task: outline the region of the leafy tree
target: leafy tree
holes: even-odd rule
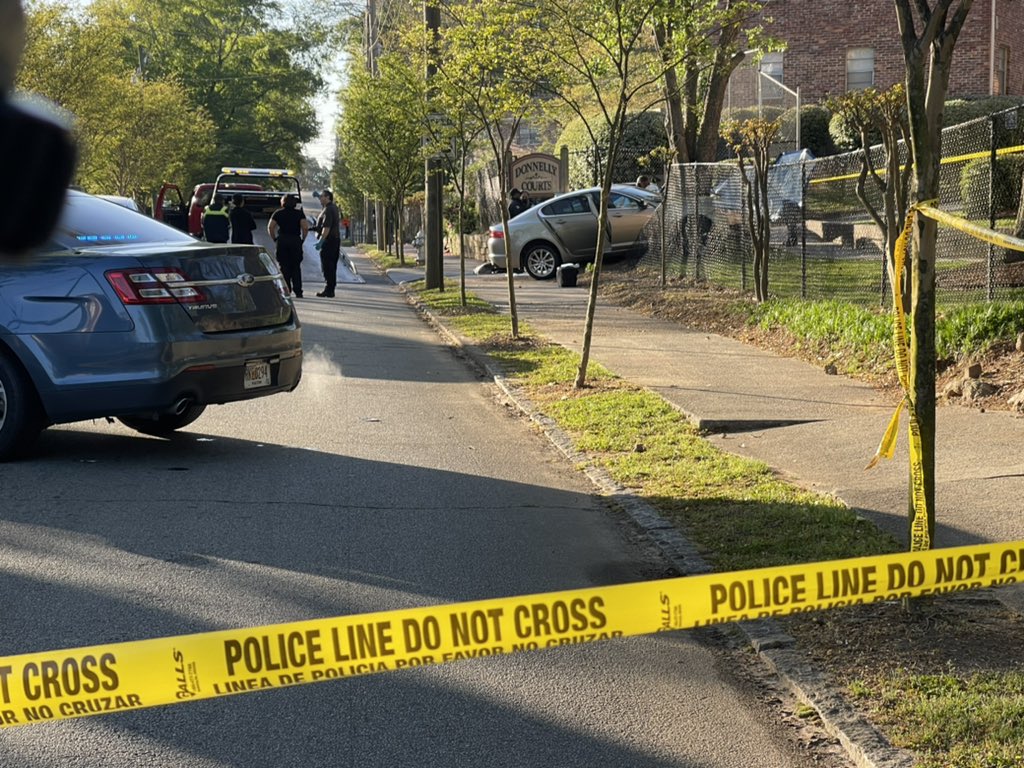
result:
[[[87,190],[131,196],[149,204],[162,182],[186,178],[188,161],[201,163],[206,158],[201,145],[191,154],[182,149],[191,145],[193,130],[212,130],[211,122],[189,103],[183,91],[173,83],[132,81],[123,77],[109,76],[99,83],[97,107],[102,107],[102,115],[89,115],[89,121],[99,120],[113,128],[108,131],[96,130],[79,169],[80,184]]]
[[[460,269],[460,302],[463,307],[468,304],[466,284],[466,248],[465,235],[468,229],[473,229],[476,212],[474,207],[467,208],[467,172],[476,143],[482,132],[482,127],[471,115],[464,102],[464,94],[457,89],[447,89],[442,87],[435,90],[432,107],[436,112],[448,116],[442,124],[427,122],[431,130],[431,144],[428,150],[440,156],[457,199],[453,216],[459,239]]]
[[[74,115],[80,154],[77,183],[90,192],[133,195],[146,203],[163,181],[188,179],[205,161],[204,145],[194,145],[194,131],[207,132],[212,126],[204,111],[191,102],[186,91],[173,81],[146,81],[122,58],[116,35],[106,22],[88,14],[77,14],[57,5],[35,4],[29,7],[27,19],[28,36],[26,53],[18,80],[18,87],[45,95]]]
[[[906,90],[902,84],[897,84],[885,91],[880,92],[873,88],[849,92],[829,102],[829,107],[846,124],[844,132],[856,133],[860,150],[861,167],[856,188],[857,197],[880,230],[885,242],[886,264],[890,285],[894,284],[897,240],[904,227],[908,206],[910,181],[913,169],[902,150],[908,145],[909,135],[906,107]],[[881,151],[881,169],[876,162],[876,151],[872,146],[872,137],[880,137]],[[905,289],[903,293],[904,308],[909,309],[909,286],[905,281],[901,281]],[[870,177],[877,196],[869,197],[866,192],[866,181]],[[881,200],[881,206],[876,205],[875,200]]]
[[[498,0],[468,0],[442,6],[442,26],[437,46],[437,88],[461,105],[479,128],[484,141],[498,170],[502,223],[505,236],[505,249],[511,267],[511,255],[515,250],[508,224],[509,168],[510,152],[520,121],[534,109],[538,82],[544,79],[550,63],[537,44],[542,14],[540,4],[521,4]],[[519,322],[512,269],[508,269],[507,278],[512,338],[519,337]]]
[[[301,26],[289,26],[273,0],[96,0],[91,8],[107,29],[117,30],[124,62],[141,69],[145,79],[172,79],[181,83],[193,101],[209,115],[213,123],[212,133],[195,132],[194,144],[202,142],[211,147],[207,176],[224,164],[298,167],[302,160],[302,146],[315,136],[317,129],[311,98],[322,86],[316,57],[326,37],[326,30],[307,21]]]
[[[730,75],[747,57],[743,47],[773,50],[778,44],[765,36],[761,23],[766,0],[666,0],[654,19],[657,44],[664,64],[664,86],[666,106],[666,124],[670,146],[681,163],[715,162],[720,126]]]
[[[364,203],[366,199],[366,193],[359,187],[351,170],[348,159],[348,149],[342,143],[335,156],[333,164],[330,170],[330,183],[336,199],[343,210],[348,213],[352,221],[363,220],[364,216]],[[336,127],[339,131],[341,126],[340,121]]]
[[[651,167],[650,154],[667,145],[663,114],[649,111],[627,115],[625,131],[621,143],[623,150],[618,159],[613,177],[620,182],[632,181],[642,172],[662,177],[664,173],[659,160]],[[557,144],[567,146],[571,153],[569,167],[570,188],[588,186],[594,183],[606,161],[602,154],[608,142],[608,126],[595,114],[590,121],[594,128],[594,138],[590,136],[587,126],[581,118],[575,117],[567,124],[558,140]],[[641,165],[641,159],[646,161],[646,165]],[[662,153],[656,153],[660,159]]]
[[[939,197],[943,104],[947,92],[955,45],[972,5],[971,0],[895,0],[898,23],[906,70],[908,120],[914,173],[913,199],[918,205]],[[911,415],[911,484],[908,505],[912,549],[930,549],[934,539],[935,507],[935,394],[936,374],[935,330],[935,268],[937,225],[934,220],[918,215],[912,228],[912,259],[909,271],[911,299],[909,373],[905,382]]]
[[[342,114],[340,134],[346,150],[346,163],[356,185],[366,194],[377,199],[390,201],[397,235],[394,239],[400,261],[404,264],[404,252],[402,247],[403,203],[422,170],[422,127],[425,121],[423,83],[419,70],[399,53],[389,53],[379,59],[379,78],[357,67],[351,71],[348,85],[341,93]]]
[[[769,295],[770,215],[768,193],[768,180],[772,147],[781,129],[781,120],[752,119],[741,122],[728,122],[722,127],[728,142],[738,157],[740,179],[743,186],[746,206],[746,219],[753,248],[753,264],[755,295],[758,302],[768,301]]]
[[[683,23],[674,15],[681,10],[678,5],[647,0],[547,0],[544,10],[545,28],[536,43],[558,67],[551,75],[548,89],[582,122],[593,146],[598,146],[598,134],[608,137],[602,144],[607,155],[600,182],[601,189],[596,249],[584,330],[581,359],[575,382],[577,388],[585,386],[591,346],[600,278],[609,231],[608,206],[618,158],[631,123],[663,96],[659,87],[668,66],[677,63],[674,55],[668,62],[656,55],[651,30],[655,21]]]

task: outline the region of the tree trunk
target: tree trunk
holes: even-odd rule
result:
[[[613,180],[614,169],[621,143],[628,101],[620,94],[617,110],[609,127],[609,155],[601,186],[597,240],[587,307],[580,365],[574,385],[577,389],[585,387],[589,361],[598,294],[598,290],[605,249],[608,238],[608,199]]]
[[[911,549],[930,549],[934,542],[935,507],[936,381],[935,328],[935,270],[937,226],[933,220],[918,215],[913,231],[912,258],[910,269],[911,292],[909,397],[911,414],[911,483],[908,506]],[[971,0],[960,0],[951,20],[947,11],[954,0],[936,0],[934,7],[925,0],[917,0],[912,10],[910,0],[895,0],[906,68],[907,103],[914,171],[914,202],[919,204],[939,197],[942,114],[956,40],[971,7]],[[916,25],[922,27],[919,38]]]

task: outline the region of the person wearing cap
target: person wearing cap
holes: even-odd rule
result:
[[[510,193],[512,201],[509,205],[509,218],[512,218],[526,210],[529,206],[522,201],[522,192],[517,188],[513,188]]]

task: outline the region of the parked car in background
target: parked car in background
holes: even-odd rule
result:
[[[274,260],[259,246],[206,244],[159,222],[82,192],[69,191],[58,227],[49,243],[20,259],[0,262],[0,460],[24,454],[39,431],[52,424],[113,416],[138,432],[164,436],[195,421],[208,406],[293,390],[300,381],[302,356],[300,324]]]
[[[580,263],[592,261],[596,253],[600,188],[591,188],[566,193],[527,209],[510,220],[509,227],[515,251],[510,259],[506,259],[504,231],[501,224],[490,226],[488,244],[488,261],[496,268],[524,269],[534,279],[551,279],[560,264],[567,263]],[[661,201],[661,196],[630,185],[614,185],[611,189],[608,208],[610,239],[606,247],[606,254],[615,255],[641,253],[646,246],[642,231]]]

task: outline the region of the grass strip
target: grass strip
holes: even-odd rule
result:
[[[853,683],[849,689],[854,699],[861,699],[872,712],[873,718],[891,733],[894,742],[918,753],[920,768],[1018,768],[1024,764],[1024,675],[1018,672],[982,672],[966,675],[942,674],[914,674],[902,669]]]

